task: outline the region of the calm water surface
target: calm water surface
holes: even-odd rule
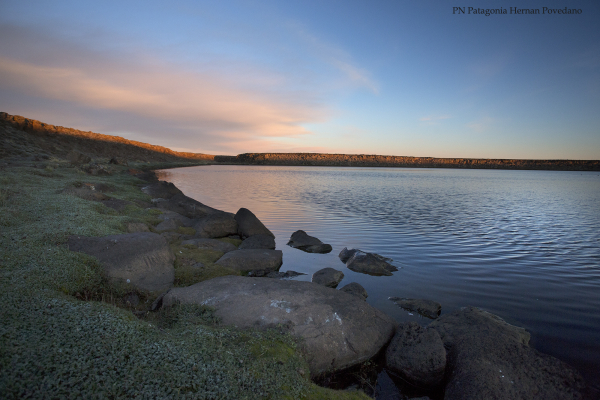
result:
[[[388,300],[390,296],[431,299],[442,303],[442,314],[470,305],[490,311],[511,323],[526,328],[532,335],[531,345],[540,351],[554,355],[579,369],[591,385],[600,388],[600,174],[595,172],[364,168],[242,166],[204,166],[161,171],[159,179],[171,181],[187,195],[207,205],[234,213],[241,207],[249,208],[276,236],[277,249],[284,251],[281,271],[292,270],[308,274],[298,279],[310,280],[312,273],[327,266],[342,270],[346,276],[339,286],[358,281],[369,293],[368,302],[401,322],[413,320],[425,325],[431,322],[415,314],[411,315]],[[355,248],[392,258],[399,271],[390,277],[374,277],[349,271],[336,255],[345,247]],[[291,234],[299,228],[331,245],[334,251],[328,255],[310,254],[285,246]]]

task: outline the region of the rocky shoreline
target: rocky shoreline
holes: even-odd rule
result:
[[[600,171],[600,160],[535,160],[513,159],[488,159],[454,158],[417,157],[399,156],[369,155],[302,153],[246,153],[235,156],[215,156],[214,161],[218,163],[229,164],[256,165],[305,166],[332,166],[355,167],[393,167],[416,168],[450,168],[473,169],[502,169],[525,170],[554,170],[577,171]]]
[[[365,362],[383,352],[387,372],[409,383],[422,400],[443,392],[445,399],[522,398],[585,399],[585,383],[577,371],[554,357],[539,353],[528,345],[530,335],[524,329],[510,325],[497,316],[473,307],[466,307],[438,317],[441,306],[434,302],[415,299],[390,299],[435,320],[426,329],[415,323],[398,324],[365,301],[367,295],[362,288],[335,289],[344,272],[328,268],[314,274],[312,283],[277,278],[291,276],[279,271],[282,265],[281,251],[274,250],[273,233],[249,210],[242,208],[234,215],[209,207],[186,196],[173,185],[146,174],[145,179],[152,181],[141,189],[152,196],[152,203],[164,216],[161,223],[148,232],[132,233],[101,238],[70,237],[70,250],[85,252],[98,258],[111,279],[124,281],[141,290],[158,290],[162,292],[151,308],[155,311],[183,304],[212,307],[223,325],[256,329],[279,328],[299,339],[312,378],[341,371]],[[224,254],[214,263],[232,272],[222,276],[181,287],[173,287],[175,255],[168,244],[179,241],[191,248],[217,248]],[[384,256],[344,248],[339,255],[348,268],[367,274],[390,275],[395,269]],[[303,251],[312,251],[324,243],[300,230],[294,233],[288,244]],[[226,246],[222,239],[239,240],[240,244]],[[182,226],[194,227],[189,231],[181,231]],[[393,267],[379,272],[383,265]]]

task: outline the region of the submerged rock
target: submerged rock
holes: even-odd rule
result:
[[[368,297],[368,293],[367,292],[361,284],[354,282],[346,285],[340,289],[339,290],[346,292],[353,295],[357,296],[363,300],[364,300]]]
[[[319,253],[323,254],[328,253],[332,251],[332,246],[324,243],[315,237],[309,236],[306,232],[302,230],[298,230],[292,234],[289,241],[287,245],[301,250],[310,253]]]
[[[393,301],[397,305],[406,310],[416,312],[423,316],[431,319],[435,319],[440,315],[441,311],[441,304],[434,301],[422,299],[413,299],[394,297],[390,297],[389,300]]]
[[[220,318],[223,325],[233,325],[241,328],[284,327],[294,336],[302,338],[301,348],[305,353],[313,377],[323,372],[343,369],[365,361],[373,357],[393,336],[395,323],[392,319],[360,299],[346,293],[309,282],[230,276],[216,278],[187,287],[171,289],[162,299],[163,306],[169,306],[177,303],[206,305],[214,308],[216,316]]]
[[[222,256],[216,263],[216,264],[240,271],[265,270],[277,271],[282,266],[282,251],[277,250],[257,249],[247,249],[245,250],[237,250],[229,252]]]
[[[447,381],[444,399],[582,399],[585,384],[580,374],[567,364],[551,356],[543,354],[528,346],[530,335],[525,329],[510,325],[497,316],[474,307],[468,307],[445,315],[432,322],[428,328],[437,330],[448,352]]]
[[[346,266],[353,271],[375,276],[391,276],[393,271],[399,270],[394,266],[370,253],[364,253],[360,251],[356,251],[346,263]]]
[[[88,254],[97,258],[110,279],[121,280],[139,289],[151,291],[165,290],[172,287],[174,279],[174,264],[175,257],[166,240],[158,234],[147,232],[139,232],[120,235],[113,235],[102,237],[93,237],[71,236],[68,240],[69,250]]]
[[[359,252],[367,254],[370,254],[381,261],[390,262],[394,261],[390,258],[384,257],[378,254],[365,252],[361,250],[357,249],[349,249],[346,247],[339,252],[339,257],[342,262],[346,263],[355,253]]]
[[[386,366],[401,375],[413,385],[421,387],[432,388],[440,384],[443,380],[446,363],[446,351],[438,332],[433,329],[425,329],[415,322],[408,322],[397,327],[396,333],[386,351]]]
[[[343,272],[336,270],[332,268],[324,268],[314,273],[312,277],[312,282],[322,285],[327,287],[336,288],[341,281],[344,277]]]

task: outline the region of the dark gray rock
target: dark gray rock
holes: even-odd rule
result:
[[[353,271],[375,276],[391,276],[393,271],[399,270],[394,266],[370,253],[364,253],[357,250],[346,263],[346,266]]]
[[[180,226],[188,227],[192,227],[195,223],[195,221],[189,218],[175,212],[166,210],[161,210],[162,214],[157,217],[158,219],[163,220],[172,219],[180,222]]]
[[[273,236],[267,235],[262,234],[258,235],[251,236],[247,238],[240,244],[239,249],[275,249],[276,247],[275,240]]]
[[[267,269],[273,271],[278,270],[282,264],[282,251],[277,250],[257,249],[248,249],[244,250],[238,250],[226,253],[216,263],[216,264],[240,271],[265,270]]]
[[[212,208],[201,203],[182,194],[176,194],[167,200],[155,201],[156,206],[162,210],[172,211],[192,219],[201,218],[214,213],[224,213],[222,211]]]
[[[173,219],[165,219],[157,225],[154,229],[156,232],[161,233],[169,231],[176,231],[179,226],[181,226],[181,222],[177,220]]]
[[[158,234],[147,232],[139,232],[120,235],[113,235],[102,237],[89,237],[71,236],[68,240],[68,246],[71,251],[83,252],[97,258],[110,279],[122,280],[136,288],[149,291],[165,290],[172,287],[174,279],[174,270],[173,263],[175,258],[166,240]]]
[[[289,241],[287,245],[301,250],[306,252],[313,253],[319,253],[323,254],[328,253],[332,251],[331,245],[323,243],[315,237],[309,236],[306,232],[302,230],[298,230],[292,234]]]
[[[180,239],[182,235],[176,232],[168,231],[160,234],[161,237],[165,238],[165,241],[166,239],[168,243],[172,243]]]
[[[224,212],[219,212],[210,214],[202,218],[193,226],[196,231],[196,237],[205,238],[222,238],[236,233],[238,228],[237,222],[235,220],[233,214]]]
[[[431,319],[435,319],[440,315],[441,311],[441,304],[431,300],[421,299],[414,299],[394,297],[390,297],[389,300],[393,301],[397,305],[401,307],[406,310],[416,312],[423,316]]]
[[[211,250],[218,251],[223,253],[227,253],[231,251],[237,250],[236,246],[230,243],[225,242],[215,239],[199,238],[201,239],[194,238],[182,242],[181,245],[191,245],[201,249]]]
[[[386,351],[386,364],[389,369],[400,374],[410,383],[419,387],[432,388],[440,384],[443,380],[446,363],[446,351],[438,332],[433,329],[425,329],[415,322],[409,322],[398,326],[395,335]]]
[[[250,277],[263,277],[275,279],[289,279],[298,276],[302,275],[306,275],[306,274],[293,271],[280,272],[267,269],[263,269],[261,270],[254,270],[249,272],[248,275]]]
[[[143,192],[149,195],[153,198],[161,198],[167,200],[178,194],[183,194],[173,183],[162,181],[158,181],[142,188]]]
[[[399,390],[393,381],[384,369],[377,375],[377,381],[375,391],[375,398],[378,400],[404,400],[404,398]]]
[[[235,219],[238,224],[238,234],[243,238],[247,238],[256,235],[266,235],[270,236],[275,237],[273,233],[249,210],[241,207],[235,215]]]
[[[327,287],[336,288],[343,278],[344,276],[343,272],[336,270],[332,268],[324,268],[314,273],[312,277],[312,282],[322,285]]]
[[[537,351],[528,346],[530,334],[524,329],[510,325],[497,316],[474,307],[468,307],[440,317],[429,325],[429,329],[437,330],[447,350],[447,383],[445,389],[445,399],[459,400],[468,399],[582,399],[585,384],[579,373],[565,363],[555,358]]]
[[[305,354],[313,377],[326,371],[343,369],[363,362],[373,357],[393,336],[395,324],[393,320],[367,303],[349,294],[309,282],[232,276],[225,276],[206,281],[184,288],[174,288],[163,297],[163,306],[169,306],[177,303],[206,305],[214,308],[216,316],[220,318],[223,325],[232,325],[242,328],[266,328],[279,326],[288,329],[293,336],[302,338],[301,347]]]
[[[364,300],[368,297],[368,293],[367,292],[361,284],[354,282],[346,285],[340,289],[340,290],[356,296],[357,296],[363,300]]]
[[[339,257],[342,262],[346,263],[355,253],[359,252],[367,254],[370,254],[378,259],[382,261],[389,262],[390,262],[394,261],[390,258],[384,257],[378,254],[365,252],[358,249],[349,249],[345,247],[339,254]]]

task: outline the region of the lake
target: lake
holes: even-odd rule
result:
[[[308,274],[296,279],[310,280],[312,273],[328,266],[343,271],[345,276],[339,287],[351,282],[359,282],[370,293],[367,302],[401,322],[414,320],[425,326],[431,321],[392,304],[388,297],[426,298],[442,303],[442,315],[464,306],[476,306],[498,315],[512,324],[524,327],[532,334],[531,345],[576,367],[599,394],[600,382],[600,173],[594,172],[324,167],[232,166],[203,166],[159,171],[159,179],[172,182],[187,195],[209,206],[234,213],[241,207],[249,208],[276,236],[277,249],[284,251],[282,271],[292,270]],[[393,276],[373,277],[348,270],[337,256],[344,247],[355,248],[392,258],[399,269]],[[285,245],[292,233],[299,228],[333,246],[331,254],[309,254]]]

